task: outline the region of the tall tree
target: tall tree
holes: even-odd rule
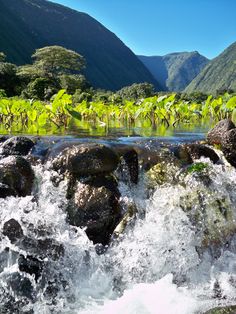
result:
[[[31,57],[36,60],[34,62],[34,67],[43,72],[47,76],[55,77],[62,74],[75,73],[73,72],[80,71],[85,65],[85,59],[78,53],[74,51],[64,48],[60,46],[48,46],[43,48],[37,49],[35,53]]]

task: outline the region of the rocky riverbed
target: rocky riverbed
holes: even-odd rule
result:
[[[236,301],[236,248],[236,196],[235,191],[236,167],[236,128],[230,120],[223,120],[210,131],[204,141],[188,143],[161,142],[157,139],[145,142],[137,140],[131,142],[87,140],[71,138],[49,138],[17,136],[0,137],[0,313],[118,313],[234,313]],[[185,299],[187,304],[181,306]]]

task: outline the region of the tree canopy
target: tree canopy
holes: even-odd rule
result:
[[[85,65],[85,59],[78,53],[74,51],[64,48],[60,46],[48,46],[43,48],[37,49],[35,53],[31,56],[34,60],[34,67],[42,71],[46,75],[51,76],[55,76],[63,74],[70,73],[81,70]]]
[[[0,52],[0,62],[4,62],[6,58],[6,55],[2,52]]]

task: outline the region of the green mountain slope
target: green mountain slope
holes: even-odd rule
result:
[[[214,93],[218,90],[225,89],[232,89],[236,91],[236,42],[231,45],[225,50],[217,57],[210,62],[203,70],[189,85],[186,89],[186,93],[187,92],[199,91],[207,93]]]
[[[153,83],[158,90],[158,84],[150,73],[127,46],[125,46],[119,38],[90,16],[51,2],[43,0],[0,0],[0,50],[6,53],[9,61],[18,64],[25,64],[31,61],[30,57],[35,49],[50,45],[60,45],[78,52],[85,57],[87,64],[85,74],[87,78],[93,86],[106,89],[116,90],[133,83],[148,82]]]
[[[195,78],[206,65],[209,61],[208,59],[201,55],[197,52],[183,52],[177,53],[168,54],[164,56],[149,56],[151,57],[143,56],[138,56],[147,68],[165,89],[171,91],[180,91],[184,90],[187,85]]]

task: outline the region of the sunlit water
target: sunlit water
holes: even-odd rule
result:
[[[32,283],[34,291],[34,301],[22,303],[18,313],[63,313],[74,314],[78,313],[89,314],[95,313],[130,314],[182,314],[201,313],[215,306],[236,304],[236,236],[227,237],[227,243],[202,245],[205,225],[215,219],[214,201],[224,199],[232,216],[230,222],[222,220],[221,224],[222,230],[229,230],[236,217],[236,197],[235,192],[236,170],[224,161],[220,164],[214,165],[208,160],[203,160],[209,163],[210,184],[206,184],[196,175],[190,174],[183,176],[177,170],[174,182],[155,186],[153,193],[147,192],[148,178],[142,173],[138,186],[128,185],[120,181],[121,201],[125,209],[126,204],[136,202],[138,212],[119,238],[113,240],[110,246],[104,254],[98,255],[93,244],[88,239],[84,230],[69,225],[66,220],[65,208],[66,200],[66,182],[62,181],[58,187],[54,186],[50,179],[53,173],[44,166],[35,166],[34,170],[36,174],[35,191],[37,199],[31,196],[20,198],[10,197],[0,200],[0,218],[1,224],[13,217],[21,223],[24,233],[31,238],[53,238],[64,246],[65,254],[57,261],[49,261],[43,275],[46,280],[58,280],[58,289],[55,297],[49,297],[45,292],[47,284],[36,283],[32,276],[24,274]],[[12,295],[17,301],[22,301],[22,295],[18,295],[7,286],[7,278],[19,270],[16,261],[10,255],[0,274],[0,299],[2,306]],[[12,243],[3,235],[0,245],[1,252],[7,247],[22,254],[28,254]],[[197,224],[193,224],[191,213],[202,212],[203,208],[208,215]],[[195,192],[201,196],[201,202],[196,202]],[[218,296],[215,290],[216,281],[220,289]],[[191,209],[185,210],[187,202]],[[5,308],[1,313],[8,313]]]

